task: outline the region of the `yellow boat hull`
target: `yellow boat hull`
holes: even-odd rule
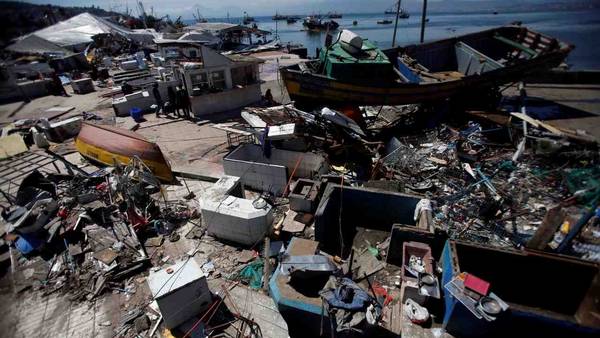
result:
[[[108,166],[112,166],[116,163],[124,165],[128,164],[134,156],[139,157],[146,166],[151,170],[156,177],[165,182],[170,182],[174,181],[174,176],[169,164],[165,158],[157,145],[146,140],[140,135],[129,131],[105,126],[101,126],[84,123],[80,132],[75,141],[75,146],[78,152],[86,158],[98,163]]]

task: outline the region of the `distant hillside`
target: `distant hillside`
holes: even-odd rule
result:
[[[85,12],[104,17],[114,17],[123,16],[123,14],[113,12],[109,12],[94,6],[88,7],[64,7],[52,5],[38,5],[13,1],[0,1],[0,47],[8,45],[12,39],[17,37],[43,28]]]

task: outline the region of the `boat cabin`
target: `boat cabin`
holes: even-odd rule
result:
[[[334,78],[340,81],[367,83],[371,82],[376,83],[393,77],[393,65],[385,54],[368,40],[364,40],[350,31],[345,30],[341,32],[337,42],[328,47],[321,50],[319,56],[323,74],[331,78]]]
[[[414,83],[447,81],[460,79],[466,76],[476,75],[511,66],[522,61],[531,59],[560,46],[558,41],[521,27],[509,26],[462,37],[417,45],[412,45],[387,52],[388,57],[394,61],[402,82]]]

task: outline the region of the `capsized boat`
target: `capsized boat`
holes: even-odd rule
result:
[[[102,125],[93,124],[84,122],[78,135],[75,141],[75,145],[78,152],[83,156],[93,161],[104,165],[113,166],[116,161],[121,164],[128,164],[133,157],[137,156],[144,162],[157,178],[166,182],[174,182],[174,176],[169,163],[164,156],[157,144],[148,141],[140,135],[134,132],[128,130]]]
[[[561,64],[574,47],[568,44],[520,26],[504,26],[479,32],[429,43],[399,47],[383,51],[377,48],[369,41],[347,30],[341,31],[336,42],[321,50],[318,59],[280,68],[281,74],[291,99],[297,102],[327,104],[394,105],[440,101],[455,96],[493,88],[522,79],[528,75],[553,68]]]

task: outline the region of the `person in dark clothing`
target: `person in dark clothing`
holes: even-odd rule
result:
[[[133,87],[127,82],[125,82],[121,87],[121,89],[124,95],[128,95],[132,93],[133,93]]]
[[[273,105],[274,103],[274,99],[272,94],[271,89],[267,89],[267,90],[264,97],[267,102],[269,105]]]
[[[179,107],[183,110],[183,114],[186,119],[191,119],[191,105],[189,96],[186,89],[182,87],[178,87],[177,92]]]
[[[168,94],[170,110],[178,117],[182,117],[180,115],[180,107],[179,107],[177,95],[173,87],[168,87]]]
[[[62,82],[56,72],[55,71],[52,75],[52,78],[53,84],[55,88],[56,94],[61,95],[66,97],[70,97],[69,96],[66,91],[62,84]]]
[[[163,103],[157,83],[154,83],[153,86],[152,92],[156,102],[156,109],[155,114],[156,112],[156,117],[159,117],[163,107]]]

